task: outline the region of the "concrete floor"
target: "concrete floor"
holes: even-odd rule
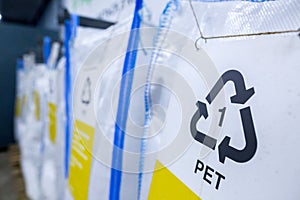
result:
[[[9,153],[8,151],[0,152],[0,200],[17,200],[17,190],[15,180],[14,181],[15,177],[13,175],[13,167],[10,165],[9,160]]]

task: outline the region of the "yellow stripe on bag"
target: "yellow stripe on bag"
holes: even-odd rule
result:
[[[35,117],[37,121],[40,121],[40,100],[39,95],[37,91],[34,91],[33,96],[34,100],[35,112]]]
[[[151,185],[149,193],[148,200],[174,200],[178,199],[201,200],[201,198],[199,197],[192,191],[180,180],[157,160],[156,163],[155,167],[155,171],[153,174]]]
[[[48,103],[48,107],[49,121],[49,138],[52,143],[55,144],[56,140],[56,129],[57,125],[56,120],[56,105],[52,103]]]
[[[74,199],[75,200],[84,200],[88,199],[88,192],[90,175],[92,160],[92,151],[94,139],[94,128],[78,120],[76,120],[74,124],[74,130],[72,138],[72,143],[70,163],[69,186],[70,191]]]
[[[22,100],[18,97],[16,98],[15,107],[15,115],[16,117],[20,117],[21,116],[22,108]]]

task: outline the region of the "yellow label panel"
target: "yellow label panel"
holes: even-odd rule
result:
[[[22,100],[18,97],[16,98],[15,107],[15,115],[16,117],[20,117],[21,116],[22,108]]]
[[[74,199],[75,200],[84,200],[88,199],[88,194],[89,182],[92,160],[92,150],[94,139],[94,128],[78,120],[76,120],[74,124],[74,130],[72,138],[72,143],[70,163],[69,185],[70,191]]]
[[[56,113],[57,109],[55,104],[51,103],[48,103],[48,107],[49,127],[49,136],[50,140],[54,145],[56,141],[56,129],[57,131]]]
[[[37,91],[34,91],[33,96],[34,100],[35,112],[35,117],[38,122],[40,119],[40,100],[39,95]]]
[[[199,197],[192,191],[180,180],[157,160],[156,163],[155,167],[155,171],[154,171],[150,188],[148,199],[151,200],[180,200],[184,199],[193,200],[201,200],[201,198]]]

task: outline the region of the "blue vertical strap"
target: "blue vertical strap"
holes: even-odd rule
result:
[[[65,111],[66,117],[65,136],[65,178],[68,178],[69,170],[70,140],[70,133],[71,129],[70,127],[71,123],[70,108],[70,101],[71,81],[70,62],[70,47],[69,45],[71,37],[71,25],[69,20],[65,20],[64,27],[65,25],[65,36],[64,45],[66,62],[65,67]]]
[[[153,43],[154,48],[151,55],[150,62],[148,68],[144,92],[145,111],[144,122],[144,129],[143,134],[141,139],[140,154],[139,164],[138,187],[138,200],[141,198],[142,179],[143,175],[144,161],[144,156],[146,149],[146,137],[148,133],[151,120],[151,80],[154,69],[163,44],[166,38],[171,25],[173,20],[174,14],[178,7],[178,0],[170,0],[167,4],[160,17],[159,26],[157,31],[154,37],[154,45]]]
[[[23,65],[23,60],[20,58],[17,59],[17,65],[16,63],[17,70],[23,70],[24,66]]]
[[[44,62],[47,66],[48,59],[50,55],[51,49],[51,38],[47,36],[45,36],[43,40],[43,54]]]
[[[79,15],[73,14],[70,15],[71,21],[71,37],[74,38],[76,37],[77,33],[77,27],[79,24],[79,20],[80,20],[78,16]]]
[[[141,18],[140,20],[139,11],[142,7],[142,0],[136,0],[133,20],[127,48],[122,74],[118,105],[117,117],[115,126],[114,139],[114,143],[111,172],[110,189],[109,200],[119,200],[120,194],[121,183],[122,175],[122,160],[123,154],[122,150],[124,145],[124,141],[125,135],[124,131],[126,126],[127,119],[130,100],[130,96],[133,78],[134,74],[133,70],[135,66],[139,36],[139,31],[137,30],[140,26]]]

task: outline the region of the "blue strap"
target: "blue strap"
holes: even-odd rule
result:
[[[18,70],[23,70],[24,68],[23,64],[23,60],[20,58],[17,59],[17,65],[16,63],[17,69]]]
[[[135,66],[139,37],[139,31],[135,30],[140,27],[141,20],[138,12],[142,7],[142,0],[136,0],[136,3],[134,12],[134,16],[131,28],[131,32],[129,38],[123,69],[120,89],[118,106],[117,117],[115,126],[114,139],[114,144],[112,160],[111,176],[110,185],[110,189],[109,200],[118,200],[120,197],[120,193],[122,174],[122,160],[125,134],[124,132],[126,125],[130,100],[130,96],[133,78],[134,74],[133,70]]]
[[[43,40],[43,49],[44,63],[47,64],[49,56],[50,56],[51,48],[51,38],[47,36],[45,36]]]
[[[71,21],[69,20],[65,20],[65,38],[64,42],[65,54],[66,61],[65,78],[65,109],[66,113],[65,142],[65,178],[68,178],[69,172],[69,166],[71,147],[71,135],[72,119],[71,100],[72,80],[70,51],[70,41],[76,37],[76,30],[79,23],[79,19],[77,15],[73,14],[71,16]]]
[[[71,37],[71,25],[69,20],[65,20],[65,38],[64,42],[65,54],[66,62],[65,67],[65,107],[66,117],[65,136],[65,178],[68,178],[69,170],[69,166],[70,148],[70,139],[71,141],[70,134],[70,117],[70,100],[71,82],[70,63],[70,49],[69,44]]]

